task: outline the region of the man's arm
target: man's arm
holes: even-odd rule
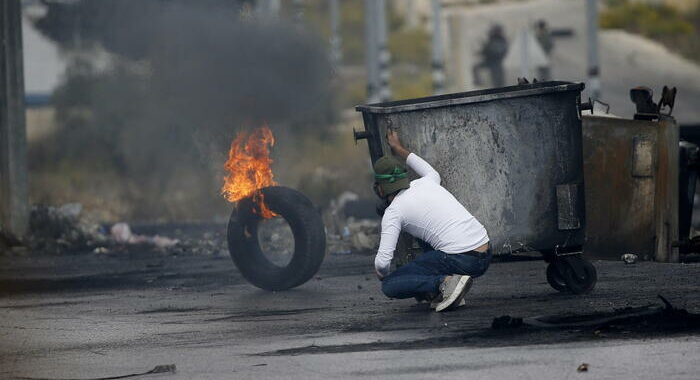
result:
[[[381,279],[389,273],[390,266],[398,240],[401,229],[401,225],[400,218],[392,210],[387,210],[382,219],[381,228],[381,233],[380,242],[377,254],[375,258],[375,269],[379,278]]]
[[[391,129],[388,129],[387,134],[387,142],[391,149],[393,154],[405,160],[406,160],[410,153],[401,143],[398,136],[397,132]]]
[[[407,165],[421,177],[427,177],[440,184],[441,179],[439,173],[428,163],[414,153],[412,153],[403,146],[400,141],[397,133],[393,130],[389,129],[387,133],[387,141],[394,155],[398,156],[404,159]]]

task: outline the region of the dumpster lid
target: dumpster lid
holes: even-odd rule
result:
[[[494,100],[530,96],[569,91],[582,91],[585,84],[578,82],[552,81],[529,84],[503,87],[449,94],[371,104],[355,106],[356,111],[375,113],[391,113],[402,112],[464,104],[484,102]]]

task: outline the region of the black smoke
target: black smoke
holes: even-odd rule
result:
[[[46,35],[58,43],[73,59],[63,85],[53,96],[61,131],[50,145],[35,147],[32,161],[35,171],[60,160],[78,165],[99,162],[123,181],[123,195],[132,206],[125,216],[135,218],[200,218],[209,216],[222,206],[218,192],[224,155],[233,136],[242,128],[250,128],[266,123],[281,133],[290,136],[308,133],[321,133],[334,114],[329,86],[331,73],[324,42],[298,25],[286,22],[283,14],[277,19],[256,16],[252,3],[243,1],[85,0],[72,2],[45,2],[48,12],[34,23]]]

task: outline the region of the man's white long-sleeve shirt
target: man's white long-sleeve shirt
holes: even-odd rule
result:
[[[406,161],[407,165],[421,177],[410,182],[410,187],[399,192],[386,210],[382,219],[380,244],[375,260],[375,269],[384,275],[388,274],[400,232],[404,230],[413,236],[424,241],[437,250],[450,254],[463,253],[479,247],[489,241],[487,232],[483,226],[451,193],[441,186],[439,173],[420,157],[411,152]]]

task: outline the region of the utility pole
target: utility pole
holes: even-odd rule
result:
[[[299,26],[303,25],[304,17],[304,1],[302,0],[292,0],[292,16],[293,22]]]
[[[432,42],[432,68],[433,92],[435,95],[442,94],[444,91],[445,78],[443,49],[442,32],[441,23],[442,25],[441,12],[441,4],[440,0],[432,0],[433,23]]]
[[[376,14],[378,47],[379,51],[378,55],[379,63],[379,96],[381,101],[383,102],[391,100],[392,95],[389,83],[391,75],[390,70],[390,64],[391,58],[388,46],[388,35],[386,18],[386,4],[385,0],[375,0]]]
[[[274,19],[278,17],[281,5],[280,0],[259,0],[256,4],[256,11],[258,15],[264,18]]]
[[[336,67],[339,66],[342,60],[342,51],[341,46],[342,42],[340,30],[340,9],[339,0],[330,0],[329,7],[329,11],[331,35],[330,41],[331,59],[332,64]]]
[[[385,8],[385,0],[365,0],[365,39],[367,74],[367,92],[368,102],[371,103],[387,101],[391,99],[391,91],[389,85],[390,73],[389,69],[390,59],[390,55],[388,50]]]
[[[365,0],[364,4],[365,18],[365,52],[367,75],[367,103],[375,103],[380,101],[379,94],[379,69],[378,64],[378,41],[376,37],[376,33],[377,26],[375,21],[376,17],[375,6],[375,0]]]
[[[26,234],[28,227],[27,167],[26,156],[26,138],[24,105],[23,61],[21,23],[21,7],[20,0],[2,0],[0,4],[0,228],[4,232],[20,238]]]
[[[587,51],[588,73],[588,85],[590,97],[595,100],[600,98],[601,89],[600,76],[600,69],[598,43],[598,0],[586,0],[586,13],[587,35]]]

